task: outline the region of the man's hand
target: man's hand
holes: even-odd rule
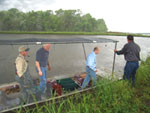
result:
[[[95,72],[98,72],[97,68]]]
[[[48,61],[47,67],[50,72],[51,68],[51,67],[49,62]]]
[[[47,67],[49,71],[51,70],[51,66],[48,65]]]
[[[42,76],[43,75],[42,71],[39,71],[39,75]]]
[[[116,53],[117,51],[115,48],[114,52]]]

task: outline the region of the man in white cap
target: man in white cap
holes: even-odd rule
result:
[[[23,101],[26,102],[28,98],[29,94],[28,96],[28,90],[26,89],[29,89],[33,87],[33,83],[32,78],[29,72],[28,65],[28,63],[26,59],[24,58],[27,56],[29,49],[30,48],[25,48],[24,46],[20,46],[18,50],[19,51],[19,55],[16,60],[15,65],[16,63],[16,76],[17,74],[16,79],[19,84],[20,84],[21,88],[21,93]]]

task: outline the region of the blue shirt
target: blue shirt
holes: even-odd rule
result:
[[[94,71],[96,71],[96,54],[93,52],[89,54],[87,58],[86,65],[87,66],[88,66]]]
[[[36,61],[38,61],[40,65],[40,67],[46,67],[48,63],[49,52],[44,49],[45,48],[40,48],[36,53]]]

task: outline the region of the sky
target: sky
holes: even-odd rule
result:
[[[94,17],[97,19],[99,19],[103,18],[105,21],[109,31],[120,32],[125,32],[144,33],[150,33],[150,0],[0,0],[0,10],[6,10],[12,8],[16,8],[24,12],[30,11],[33,10],[37,11],[38,10],[44,10],[42,11],[49,10],[57,10],[61,8],[64,9],[79,9],[81,10],[83,14],[89,13]]]

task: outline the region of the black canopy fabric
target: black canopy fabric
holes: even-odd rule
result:
[[[25,39],[9,40],[0,40],[0,45],[38,45],[47,43],[56,44],[63,44],[78,43],[110,43],[108,42],[116,43],[117,41],[115,40],[103,38],[65,38],[67,39],[63,38],[56,39],[46,38],[48,39],[42,38],[27,38],[29,39]]]

